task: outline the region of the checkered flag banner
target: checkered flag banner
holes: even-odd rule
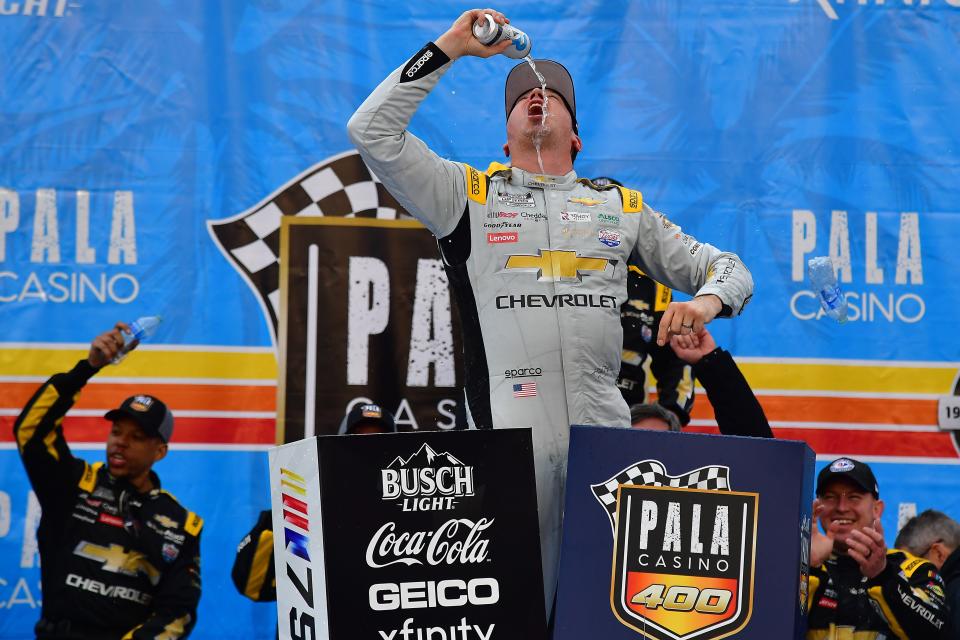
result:
[[[615,536],[617,491],[620,485],[649,486],[659,486],[679,488],[730,491],[729,474],[729,467],[716,465],[705,466],[678,476],[667,475],[665,466],[657,460],[645,460],[631,465],[602,483],[590,485],[594,495],[606,511]]]
[[[271,335],[276,343],[280,299],[280,229],[282,216],[333,216],[396,219],[411,217],[368,168],[354,149],[321,161],[294,178],[263,200],[249,209],[226,219],[208,222],[208,230],[221,251],[254,290],[267,320]]]

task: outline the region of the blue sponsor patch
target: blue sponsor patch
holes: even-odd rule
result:
[[[603,244],[609,247],[616,247],[620,245],[622,236],[620,232],[616,230],[605,228],[601,228],[598,232],[598,240]]]

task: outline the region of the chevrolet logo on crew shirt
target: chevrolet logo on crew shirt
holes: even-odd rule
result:
[[[129,576],[135,576],[142,572],[154,586],[159,583],[160,572],[148,561],[143,553],[132,550],[127,553],[121,545],[111,544],[107,547],[84,541],[80,541],[75,549],[74,553],[81,557],[100,562],[102,570]]]
[[[581,281],[583,275],[589,275],[593,272],[607,273],[615,267],[617,261],[595,257],[579,257],[575,251],[563,251],[539,250],[539,255],[512,255],[507,258],[504,268],[500,273],[514,271],[536,273],[538,281]]]

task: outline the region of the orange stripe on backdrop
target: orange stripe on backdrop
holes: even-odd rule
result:
[[[783,421],[888,424],[936,425],[937,415],[937,400],[891,399],[881,397],[871,398],[847,398],[804,396],[760,396],[759,400],[769,421],[773,423]],[[692,419],[714,419],[714,413],[705,393],[698,393],[692,413]]]
[[[275,386],[131,383],[108,383],[104,384],[87,384],[74,407],[78,409],[101,409],[105,411],[118,405],[124,398],[137,393],[148,393],[160,398],[175,412],[179,410],[230,411],[251,411],[264,412],[275,411],[277,390]],[[41,383],[29,383],[11,382],[0,385],[0,408],[17,409],[24,406]]]
[[[247,418],[181,418],[175,418],[174,444],[275,444],[275,421],[271,419]],[[107,422],[101,417],[67,417],[63,424],[65,436],[69,442],[104,442],[107,435]],[[0,420],[0,442],[13,442],[12,429],[15,418],[11,416],[2,416]]]

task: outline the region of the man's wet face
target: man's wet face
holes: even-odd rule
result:
[[[507,124],[508,141],[517,136],[527,140],[535,135],[548,136],[552,134],[557,135],[565,135],[569,138],[573,133],[572,118],[563,100],[558,93],[548,88],[545,95],[541,88],[536,87],[521,95],[511,111]],[[543,116],[545,108],[548,114],[545,120]]]

